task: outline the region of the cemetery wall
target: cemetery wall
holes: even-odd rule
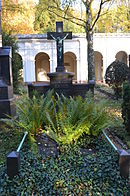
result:
[[[36,80],[36,76],[35,59],[36,55],[43,52],[47,54],[49,56],[50,60],[50,72],[55,72],[56,64],[57,64],[56,53],[56,45],[55,41],[51,40],[47,40],[46,34],[42,34],[44,35],[17,35],[18,39],[18,43],[19,49],[18,53],[21,55],[23,62],[23,72],[24,82],[35,82]],[[94,51],[97,51],[100,55],[101,53],[101,61],[97,63],[96,69],[99,69],[99,67],[103,66],[102,69],[102,77],[103,79],[106,71],[106,69],[116,58],[116,54],[123,51],[122,55],[125,53],[127,57],[127,64],[128,62],[128,56],[130,53],[130,33],[124,34],[103,34],[99,33],[101,34],[94,34]],[[76,57],[77,65],[76,63],[77,69],[77,80],[78,82],[82,82],[87,81],[88,72],[87,57],[87,42],[84,34],[74,34],[72,40],[65,40],[64,43],[64,53],[68,52],[73,53]]]

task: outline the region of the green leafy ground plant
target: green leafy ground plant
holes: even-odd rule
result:
[[[123,117],[125,127],[129,135],[130,135],[130,83],[128,82],[127,82],[123,84],[123,96],[122,111],[122,119]]]
[[[34,136],[39,133],[43,126],[46,125],[47,121],[46,118],[46,114],[47,110],[51,110],[50,104],[51,104],[52,91],[51,91],[45,96],[39,96],[36,92],[34,95],[32,99],[31,100],[28,96],[24,96],[16,103],[17,113],[18,118],[9,117],[9,119],[3,119],[3,121],[9,125],[14,125],[20,128],[25,131],[29,132],[29,134],[34,135]]]
[[[119,167],[117,163],[118,158],[116,154],[112,150],[106,141],[104,141],[99,137],[94,139],[93,140],[93,146],[95,146],[95,153],[90,153],[85,155],[81,154],[80,149],[77,145],[70,146],[63,149],[62,154],[59,155],[57,159],[55,159],[52,157],[48,158],[48,159],[43,156],[39,156],[38,154],[32,154],[25,142],[21,153],[21,166],[19,175],[12,180],[11,181],[4,172],[5,167],[1,168],[0,183],[0,196],[11,195],[61,195],[65,196],[70,195],[74,196],[77,195],[92,195],[96,196],[99,195],[103,196],[114,195],[126,196],[129,195],[129,190],[128,179],[121,179],[119,172]]]
[[[17,104],[17,108],[18,120],[13,118],[4,120],[5,121],[12,125],[18,126],[23,130],[29,133],[30,140],[35,141],[35,137],[38,133],[42,131],[47,133],[50,137],[60,144],[72,144],[78,140],[84,134],[96,136],[100,133],[101,130],[111,124],[112,122],[110,119],[106,109],[106,101],[102,100],[98,101],[99,102],[95,101],[93,97],[89,95],[84,99],[79,96],[75,98],[70,97],[69,99],[62,95],[61,98],[59,95],[55,96],[53,95],[53,91],[51,91],[45,96],[40,96],[36,94],[31,99],[26,96],[19,100]]]
[[[18,118],[16,118],[8,116],[10,118],[4,119],[1,120],[13,128],[18,128],[23,132],[27,131],[28,133],[29,142],[31,146],[31,149],[35,152],[37,152],[37,147],[36,143],[35,136],[40,133],[46,124],[47,123],[46,114],[47,110],[51,111],[51,106],[50,108],[51,103],[52,91],[49,91],[47,95],[45,96],[39,96],[35,91],[33,98],[31,99],[27,96],[28,95],[24,96],[16,103],[17,113]]]
[[[111,124],[112,122],[107,114],[105,106],[106,106],[106,102],[103,100],[98,102],[95,102],[93,98],[89,96],[84,99],[83,99],[79,96],[80,97],[72,98],[73,97],[67,98],[63,96],[59,98],[58,94],[56,100],[53,96],[52,99],[52,113],[49,112],[49,109],[46,113],[46,116],[48,120],[48,122],[46,126],[45,127],[47,131],[47,134],[54,139],[60,144],[60,143],[65,144],[71,144],[78,141],[78,140],[84,133],[90,135],[97,136],[103,128],[104,128]]]

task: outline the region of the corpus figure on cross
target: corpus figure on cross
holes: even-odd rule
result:
[[[65,39],[72,39],[72,33],[70,32],[63,32],[63,22],[56,22],[56,32],[48,32],[47,35],[47,39],[51,40],[55,40],[57,44],[57,66],[56,70],[57,72],[61,72],[65,71],[64,64],[64,48],[63,44],[65,43],[63,43]]]
[[[63,48],[63,42],[66,38],[68,36],[68,32],[63,38],[59,36],[58,37],[54,37],[54,36],[50,34],[50,35],[53,39],[54,40],[57,42],[57,56],[58,54],[57,59],[58,57],[61,61],[62,58]]]

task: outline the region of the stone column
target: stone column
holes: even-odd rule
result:
[[[80,61],[78,57],[77,60],[77,82],[81,81],[81,77],[80,68]]]
[[[23,70],[24,78],[24,82],[35,82],[36,81],[36,77],[34,76],[36,76],[35,69],[35,60],[28,60],[30,59],[24,60],[23,58]]]
[[[80,49],[80,68],[79,68],[81,71],[81,75],[80,73],[81,77],[81,81],[87,81],[88,79],[88,70],[87,55],[87,49],[86,44],[87,46],[87,40],[83,38],[81,38],[80,41],[80,47],[79,45]]]
[[[50,63],[50,71],[51,73],[56,71],[57,63],[57,56],[56,45],[54,41],[51,43],[51,50]]]
[[[105,82],[105,79],[104,79],[107,67],[107,60],[106,53],[101,54],[103,55],[103,82]]]

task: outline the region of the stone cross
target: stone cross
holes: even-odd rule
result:
[[[48,32],[47,35],[47,39],[50,40],[55,40],[57,44],[57,65],[56,72],[63,72],[65,71],[64,64],[64,40],[67,39],[72,39],[72,32],[63,32],[63,22],[56,22],[56,32]]]

